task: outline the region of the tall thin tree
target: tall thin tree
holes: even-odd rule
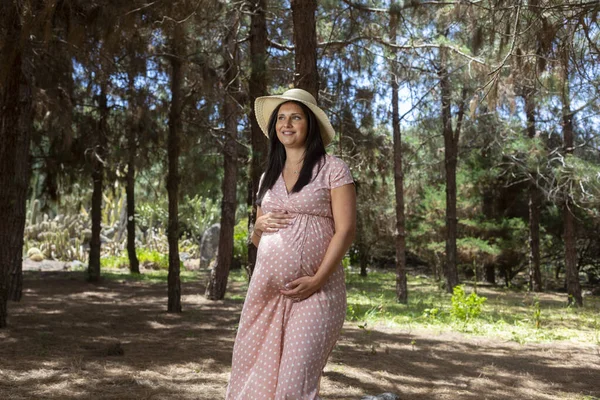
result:
[[[573,213],[575,205],[572,200],[570,193],[566,193],[563,208],[564,236],[565,248],[565,264],[568,299],[569,304],[574,304],[578,306],[583,306],[583,301],[579,279],[579,274],[577,262],[576,235],[576,221]],[[567,38],[563,40],[560,56],[561,66],[561,78],[562,88],[561,92],[562,110],[562,120],[564,153],[567,157],[573,154],[574,148],[574,137],[573,120],[574,114],[571,110],[571,103],[569,71],[570,35],[567,35]]]
[[[257,213],[256,196],[259,189],[260,176],[267,153],[267,141],[258,124],[254,110],[254,102],[256,98],[267,94],[267,36],[266,15],[267,7],[266,0],[251,1],[250,55],[251,59],[251,72],[249,82],[249,91],[251,134],[251,144],[252,150],[250,167],[248,191],[248,203],[250,210],[248,225],[249,230],[248,241],[248,263],[246,267],[249,279],[251,278],[256,260],[257,248],[252,244],[251,237]]]
[[[217,259],[216,265],[212,268],[206,291],[206,298],[213,300],[219,300],[224,298],[226,290],[230,266],[233,259],[233,240],[237,200],[236,195],[237,165],[237,146],[238,102],[236,98],[239,94],[237,44],[237,35],[239,27],[239,16],[237,10],[231,10],[228,17],[228,29],[223,48],[225,88],[225,97],[223,102],[222,113],[225,120],[225,140],[223,149],[224,161],[224,176],[222,184],[222,191],[223,195],[221,209],[221,218]]]
[[[0,329],[7,326],[7,303],[10,287],[21,296],[22,276],[18,274],[22,260],[25,220],[26,195],[29,184],[29,151],[32,122],[32,89],[33,83],[32,54],[26,26],[32,21],[25,21],[26,14],[16,1],[4,1],[0,7],[0,187],[0,259]],[[16,281],[12,282],[11,275],[17,273]]]
[[[106,160],[107,149],[108,117],[109,112],[107,96],[108,82],[108,78],[105,71],[100,71],[99,75],[101,80],[100,85],[100,92],[97,98],[99,115],[96,125],[96,134],[94,148],[90,153],[92,166],[92,174],[93,186],[91,210],[91,216],[92,222],[88,268],[88,280],[91,282],[96,282],[100,280],[101,266],[100,267],[101,244],[102,205],[104,172],[104,164]]]
[[[183,88],[184,78],[184,67],[183,58],[185,54],[185,34],[182,22],[175,22],[170,41],[171,53],[170,57],[171,69],[171,104],[169,116],[168,151],[168,173],[167,180],[168,202],[168,235],[169,258],[168,287],[168,312],[182,312],[181,299],[180,264],[178,240],[179,236],[178,204],[180,176],[179,171],[180,137],[182,129]]]
[[[542,291],[542,282],[540,266],[540,235],[541,197],[541,192],[536,182],[530,182],[528,189],[529,227],[529,281],[530,289],[536,292]],[[527,122],[527,136],[532,139],[536,136],[536,119],[535,86],[530,86],[523,89],[524,106]],[[534,171],[533,176],[537,175]]]
[[[140,122],[140,109],[134,84],[134,76],[131,72],[128,77],[129,118],[127,137],[127,155],[128,159],[127,164],[126,184],[127,228],[127,248],[130,272],[136,274],[140,274],[139,263],[136,252],[135,237],[135,229],[136,225],[135,216],[135,184],[136,160],[138,133]]]
[[[399,103],[399,74],[396,57],[395,56],[390,66],[391,72],[392,106],[393,142],[394,152],[394,176],[396,208],[396,229],[395,234],[396,238],[395,242],[396,248],[396,296],[398,301],[402,303],[406,303],[408,299],[406,268],[406,238],[404,204],[404,181],[401,131],[400,126]],[[390,11],[390,40],[391,44],[395,45],[397,40],[398,20],[399,14],[392,9]]]
[[[459,284],[457,266],[457,229],[458,223],[456,202],[457,198],[456,173],[458,158],[458,145],[464,113],[466,92],[464,88],[459,108],[456,127],[453,129],[451,110],[451,87],[448,66],[448,49],[444,46],[440,46],[439,52],[440,56],[440,62],[438,73],[440,81],[441,103],[441,118],[444,141],[444,158],[446,177],[446,256],[444,266],[444,270],[447,291],[452,294],[454,287]]]

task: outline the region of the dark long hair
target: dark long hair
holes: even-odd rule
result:
[[[292,189],[292,193],[298,192],[312,180],[312,172],[315,165],[319,164],[319,172],[322,166],[322,161],[326,153],[319,126],[317,119],[313,112],[305,105],[296,101],[288,101],[299,105],[302,109],[308,121],[307,129],[306,146],[304,157],[304,162],[297,181]],[[258,192],[256,204],[260,206],[263,198],[267,190],[271,189],[278,179],[284,167],[286,159],[286,154],[284,146],[278,139],[276,129],[277,118],[280,107],[286,103],[281,103],[273,112],[270,117],[268,126],[269,138],[269,150],[266,171]]]

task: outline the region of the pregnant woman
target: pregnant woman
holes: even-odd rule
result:
[[[354,237],[356,221],[356,197],[352,177],[346,163],[325,153],[325,146],[331,142],[335,132],[326,115],[317,105],[313,96],[301,89],[291,89],[281,95],[260,97],[254,102],[257,121],[269,139],[269,152],[267,168],[261,179],[257,203],[259,207],[252,239],[258,250],[256,265],[243,308],[234,347],[231,374],[226,400],[317,400],[322,371],[339,335],[346,314],[346,295],[344,273],[341,262]]]

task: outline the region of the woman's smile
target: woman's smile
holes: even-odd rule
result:
[[[307,118],[303,110],[298,104],[291,102],[282,104],[277,115],[276,132],[280,141],[285,147],[292,148],[305,146],[308,128]]]

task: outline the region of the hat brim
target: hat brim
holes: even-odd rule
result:
[[[328,117],[322,109],[312,103],[304,101],[294,97],[279,95],[274,95],[272,96],[266,96],[258,97],[255,101],[255,115],[260,128],[267,137],[269,136],[268,129],[269,120],[274,110],[281,104],[289,101],[293,101],[301,103],[307,106],[316,116],[319,126],[322,139],[325,147],[332,142],[335,132]]]

